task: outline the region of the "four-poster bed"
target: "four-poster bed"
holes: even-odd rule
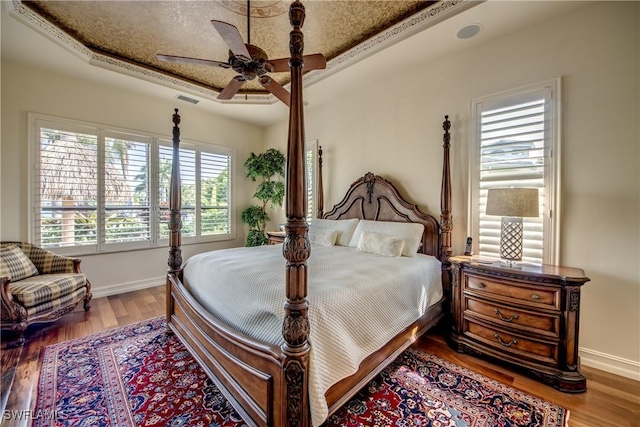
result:
[[[287,221],[282,249],[285,285],[277,318],[282,337],[272,341],[257,339],[252,330],[231,326],[234,321],[223,318],[209,307],[220,294],[215,294],[207,300],[193,292],[195,279],[185,282],[185,275],[195,277],[192,257],[183,271],[181,244],[179,146],[180,136],[178,111],[173,117],[173,154],[170,205],[170,244],[167,281],[167,323],[220,389],[249,424],[276,426],[307,426],[323,417],[334,412],[423,333],[449,314],[450,265],[448,259],[451,254],[451,189],[449,167],[450,122],[444,118],[444,153],[440,220],[420,212],[416,206],[403,199],[391,182],[370,172],[352,184],[344,198],[327,213],[323,212],[323,190],[320,170],[318,190],[318,217],[346,224],[343,220],[354,219],[421,224],[417,259],[406,257],[401,262],[418,262],[434,257],[438,259],[438,285],[442,286],[436,300],[417,308],[419,313],[389,335],[380,346],[357,359],[357,364],[351,375],[331,382],[324,392],[323,408],[315,413],[316,401],[310,401],[310,387],[315,391],[315,372],[327,368],[316,363],[321,358],[310,348],[322,348],[314,310],[321,310],[320,299],[309,284],[316,279],[316,270],[309,270],[311,247],[306,219],[306,205],[304,131],[302,92],[303,44],[301,29],[304,18],[304,7],[296,0],[290,7],[291,35],[291,101],[287,156],[286,209]],[[314,246],[314,262],[333,249]],[[277,247],[240,248],[235,251],[258,250],[266,257],[268,251],[281,248]],[[358,313],[358,301],[347,303],[344,311]],[[255,295],[248,292],[238,306],[247,305]],[[210,276],[223,276],[214,263]],[[226,287],[241,287],[242,278]],[[253,266],[249,264],[243,267],[249,272]],[[213,251],[226,256],[229,252]],[[313,302],[310,310],[308,295]],[[354,248],[339,248],[345,252]]]

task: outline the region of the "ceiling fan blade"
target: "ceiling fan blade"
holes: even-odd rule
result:
[[[220,93],[216,99],[227,100],[232,99],[233,97],[243,85],[245,83],[245,79],[241,76],[235,76],[228,84]]]
[[[289,58],[281,58],[279,59],[269,60],[268,63],[271,64],[271,68],[270,72],[288,72],[290,69],[289,62]]]
[[[271,93],[283,102],[288,108],[290,105],[290,94],[285,88],[268,76],[262,76],[260,79],[260,83]]]
[[[157,54],[156,56],[158,60],[166,62],[170,62],[188,64],[192,64],[214,66],[219,66],[223,68],[231,68],[230,64],[223,62],[210,60],[169,55]]]
[[[222,21],[212,20],[211,23],[226,43],[233,54],[240,59],[248,61],[251,61],[251,56],[247,49],[243,40],[237,28],[232,25]]]
[[[304,62],[304,70],[308,70],[325,69],[326,67],[326,59],[323,54],[312,54],[303,56]]]
[[[323,54],[312,54],[303,56],[304,64],[304,70],[307,71],[318,69],[322,69],[326,68],[326,60]],[[267,61],[271,64],[271,72],[287,72],[290,70],[289,61],[290,58],[281,58]]]

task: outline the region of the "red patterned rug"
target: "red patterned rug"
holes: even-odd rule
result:
[[[246,425],[175,336],[166,334],[162,317],[102,333],[46,347],[44,353],[38,389],[37,407],[33,413],[47,415],[35,418],[33,426],[103,426],[107,427],[154,426],[242,426]],[[564,427],[569,416],[567,410],[421,351],[409,349],[340,410],[326,421],[325,426],[403,426],[500,427],[521,426]]]

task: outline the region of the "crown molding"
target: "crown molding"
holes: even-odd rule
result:
[[[217,99],[219,91],[197,84],[126,61],[93,51],[30,9],[23,5],[21,0],[12,0],[8,5],[9,14],[31,28],[91,65],[164,86],[219,103],[252,104],[273,104],[280,101],[271,94],[237,94],[233,99],[222,101]],[[323,70],[314,70],[303,75],[303,86],[308,87],[367,57],[451,17],[482,2],[474,0],[444,0],[402,21],[327,62],[327,67]]]

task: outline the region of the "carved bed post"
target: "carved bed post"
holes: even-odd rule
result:
[[[182,226],[181,217],[181,184],[179,155],[180,135],[180,131],[179,127],[180,121],[180,116],[176,108],[173,117],[173,145],[172,168],[170,184],[170,199],[169,203],[170,213],[170,217],[168,226],[169,230],[169,247],[167,286],[167,316],[170,316],[172,311],[169,306],[172,300],[170,297],[171,287],[168,279],[169,275],[175,275],[182,281],[181,230]],[[170,318],[167,318],[167,323],[169,323]]]
[[[289,11],[290,24],[294,28],[290,33],[291,104],[290,108],[287,158],[286,209],[287,221],[285,229],[286,233],[283,248],[283,255],[286,260],[286,287],[285,318],[283,322],[282,332],[285,343],[282,349],[286,357],[284,367],[286,406],[283,410],[286,425],[305,427],[309,425],[308,397],[308,355],[310,348],[308,340],[309,331],[307,291],[307,260],[310,255],[310,243],[307,236],[308,228],[306,217],[307,206],[305,183],[306,167],[305,163],[303,101],[302,97],[303,39],[301,29],[305,16],[304,6],[297,0],[291,4]]]
[[[318,178],[317,193],[317,218],[322,218],[324,213],[323,210],[324,204],[323,183],[322,170],[323,164],[322,155],[323,151],[321,146],[318,146],[318,175],[317,180]]]
[[[441,193],[441,211],[440,222],[441,238],[440,259],[442,263],[443,281],[443,286],[449,298],[450,297],[451,275],[451,263],[448,261],[452,253],[451,244],[451,234],[453,227],[451,208],[451,189],[450,166],[450,132],[451,123],[448,119],[448,115],[445,115],[445,120],[443,124],[444,133],[443,138],[443,146],[444,150],[443,157],[443,169]]]

